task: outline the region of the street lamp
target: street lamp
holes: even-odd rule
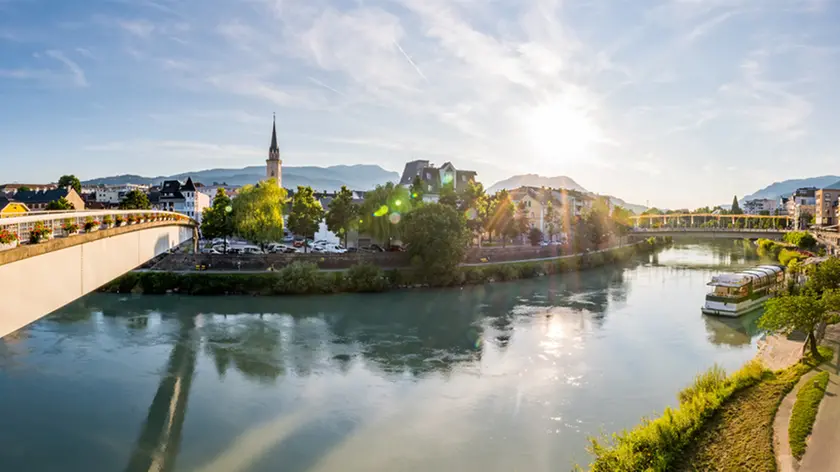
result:
[[[224,244],[224,253],[227,254],[227,250],[228,246],[227,241],[229,227],[228,220],[230,214],[231,214],[232,210],[232,206],[229,205],[224,208],[225,214],[225,223],[224,227],[225,233],[224,239],[225,237]]]

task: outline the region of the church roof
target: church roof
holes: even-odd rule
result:
[[[276,127],[276,121],[277,120],[273,121],[272,130],[272,134],[271,143],[269,151],[272,152],[279,152],[279,148],[277,144]]]

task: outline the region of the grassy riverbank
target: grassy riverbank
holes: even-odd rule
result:
[[[652,252],[666,243],[650,240],[640,244],[559,259],[458,267],[456,274],[445,283],[435,284],[420,279],[411,268],[386,270],[367,264],[355,265],[345,272],[321,272],[314,264],[294,263],[278,271],[261,273],[219,273],[199,272],[177,273],[151,271],[129,273],[104,286],[102,292],[160,294],[174,292],[193,295],[259,295],[322,294],[346,292],[378,292],[395,289],[429,286],[454,286],[489,283],[531,278],[598,267],[627,261],[638,255]]]
[[[728,378],[718,366],[697,377],[693,385],[679,393],[680,407],[666,409],[662,416],[653,420],[644,419],[640,426],[604,439],[591,439],[591,451],[595,457],[590,470],[600,472],[631,472],[643,470],[664,471],[721,471],[742,470],[771,471],[776,469],[772,443],[774,416],[780,402],[801,377],[815,365],[807,359],[781,371],[773,372],[764,369],[758,361],[751,361]]]
[[[792,411],[789,427],[789,439],[792,454],[798,459],[802,458],[806,449],[806,439],[810,434],[817,415],[818,409],[826,390],[829,379],[829,372],[821,372],[815,376],[802,386],[797,393],[796,401]]]

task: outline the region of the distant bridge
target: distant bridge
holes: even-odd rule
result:
[[[638,236],[679,237],[688,237],[722,239],[757,239],[761,238],[768,239],[781,240],[788,230],[762,229],[744,229],[735,228],[731,229],[723,228],[671,228],[667,227],[655,228],[643,228],[637,227],[630,230],[630,234]]]
[[[197,222],[179,213],[144,210],[116,210],[109,211],[44,212],[0,219],[0,234],[15,234],[21,243],[0,246],[0,337],[16,330],[84,295],[155,257],[191,240],[197,241]],[[46,232],[47,240],[39,243],[30,242],[30,236],[39,231]],[[103,224],[107,219],[114,220],[114,225]],[[123,223],[116,225],[118,219]]]
[[[698,214],[645,214],[631,217],[633,224],[632,234],[679,237],[684,236],[711,238],[758,238],[779,239],[789,230],[792,219],[786,215],[771,216],[765,215],[742,215]]]

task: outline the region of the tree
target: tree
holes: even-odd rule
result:
[[[58,198],[60,199],[49,202],[46,207],[46,210],[53,211],[66,210],[70,210],[74,209],[73,205],[64,197]]]
[[[419,175],[415,176],[415,177],[409,190],[411,199],[415,204],[423,202],[423,198],[426,192],[426,188],[424,184]]]
[[[288,224],[289,230],[298,235],[306,237],[314,236],[318,229],[320,223],[324,218],[324,211],[321,204],[315,197],[312,188],[308,186],[298,186],[292,200],[292,207],[288,219]],[[305,252],[308,245],[304,245]]]
[[[440,192],[439,196],[438,203],[449,206],[453,208],[458,208],[458,196],[454,188],[454,185],[450,183],[442,186]]]
[[[328,229],[343,239],[345,247],[347,243],[348,232],[358,223],[359,206],[353,202],[353,194],[346,186],[342,186],[341,189],[329,205],[326,215],[326,224]]]
[[[27,192],[31,191],[31,188],[27,186],[23,185],[25,186],[20,186],[17,191],[20,192]]]
[[[141,210],[150,209],[151,205],[147,196],[145,193],[136,189],[128,192],[120,203],[120,209],[128,209]]]
[[[233,225],[236,233],[249,240],[261,245],[282,239],[284,226],[282,208],[286,201],[286,191],[277,185],[275,179],[270,179],[255,185],[247,185],[241,188],[238,196],[232,201],[233,213]]]
[[[808,277],[804,287],[804,292],[809,292],[816,295],[821,295],[826,291],[840,287],[840,258],[832,257],[819,264],[812,265],[808,273]]]
[[[64,175],[60,177],[57,185],[59,188],[63,188],[72,187],[77,193],[81,193],[81,183],[79,179],[74,175]]]
[[[437,203],[425,205],[409,213],[405,218],[404,225],[405,241],[408,245],[408,252],[412,262],[419,272],[431,283],[445,285],[452,280],[465,254],[468,235],[463,216],[455,208]]]
[[[759,327],[773,333],[789,334],[794,331],[805,332],[808,336],[806,342],[810,348],[812,356],[816,359],[820,359],[816,336],[816,330],[819,325],[826,323],[831,319],[830,312],[840,310],[840,294],[834,290],[830,290],[823,293],[821,298],[813,294],[797,295],[790,295],[772,298],[766,302],[764,313],[757,323]]]
[[[488,212],[489,201],[486,195],[482,184],[471,180],[467,185],[460,193],[459,211],[465,216],[467,228],[473,236],[478,238],[478,245],[481,246],[481,237],[484,230]]]
[[[538,246],[543,239],[543,235],[542,231],[538,228],[531,228],[528,234],[528,239],[532,246]]]
[[[521,200],[517,205],[514,223],[514,229],[516,237],[520,237],[528,232],[531,226],[529,214],[529,208],[525,200]]]
[[[234,233],[234,228],[232,214],[233,209],[231,200],[227,195],[224,188],[218,188],[211,206],[204,209],[202,215],[201,230],[203,237],[211,239],[216,238],[227,238]]]
[[[487,223],[486,226],[488,232],[495,233],[502,237],[502,245],[505,246],[508,237],[512,234],[515,229],[513,223],[516,209],[506,190],[501,190],[493,197],[492,202],[488,207]]]
[[[730,210],[730,214],[734,215],[738,215],[743,214],[743,212],[740,208],[737,198],[737,196],[733,196],[733,202]]]
[[[412,210],[412,204],[407,190],[390,182],[384,185],[377,186],[373,191],[367,192],[360,209],[360,217],[359,226],[361,230],[378,241],[387,245],[394,239],[400,239],[401,231],[401,222],[404,216]]]

